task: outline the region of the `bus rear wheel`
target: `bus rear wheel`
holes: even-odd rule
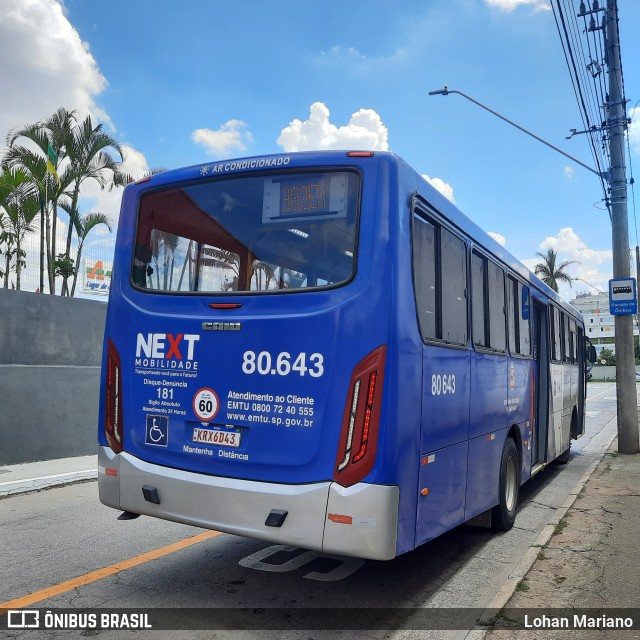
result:
[[[518,501],[520,482],[520,462],[516,445],[513,439],[508,437],[505,442],[502,454],[499,481],[499,503],[492,509],[492,529],[506,531],[511,529],[515,521]]]
[[[561,465],[565,465],[569,462],[570,456],[570,445],[566,450],[557,457],[554,462]]]

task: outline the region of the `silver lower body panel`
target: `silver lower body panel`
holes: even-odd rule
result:
[[[100,502],[113,508],[262,540],[335,554],[382,560],[396,557],[399,487],[359,483],[346,489],[334,482],[290,485],[213,476],[170,468],[146,462],[127,453],[115,454],[107,447],[99,447],[98,468]],[[266,526],[265,521],[272,509],[286,510],[288,514],[281,527]],[[146,501],[142,491],[144,485],[157,489],[161,504]]]

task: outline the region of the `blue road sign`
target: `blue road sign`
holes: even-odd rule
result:
[[[610,311],[611,315],[621,315],[636,314],[638,309],[637,300],[636,282],[635,278],[619,278],[609,280],[609,289]]]

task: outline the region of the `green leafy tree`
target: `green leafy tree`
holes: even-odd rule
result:
[[[59,253],[54,263],[55,275],[63,278],[63,287],[66,287],[68,279],[75,276],[77,272],[75,266],[74,261],[63,253]]]
[[[0,207],[2,226],[0,233],[0,244],[3,248],[5,267],[3,271],[5,289],[9,287],[9,278],[12,267],[16,274],[15,288],[20,289],[21,283],[21,270],[25,265],[25,259],[26,253],[22,247],[25,236],[37,229],[35,221],[39,212],[39,200],[36,189],[25,171],[18,169],[5,169],[0,174]]]
[[[535,265],[534,270],[535,274],[539,276],[553,291],[558,292],[558,282],[567,282],[571,287],[572,277],[566,273],[566,268],[570,265],[578,261],[563,260],[558,266],[557,261],[557,253],[553,249],[549,248],[546,254],[539,252],[536,255],[542,258],[542,262]]]
[[[616,360],[615,353],[611,350],[605,347],[600,352],[598,355],[598,362],[602,363],[603,359],[605,361],[604,364],[609,366],[613,366],[616,364]]]

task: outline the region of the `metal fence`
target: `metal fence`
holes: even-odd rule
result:
[[[115,232],[96,228],[82,247],[74,294],[75,298],[105,299],[109,292],[115,242]],[[25,252],[20,270],[19,286],[16,271],[15,255],[11,259],[7,276],[0,277],[0,287],[34,292],[40,290],[40,240],[39,231],[26,236],[22,243],[21,249]],[[6,245],[0,244],[0,272],[6,273]],[[66,246],[66,238],[59,238],[56,247],[56,254],[64,253]],[[50,293],[46,266],[46,255],[45,253],[44,293]],[[59,275],[55,280],[56,293],[61,294],[63,278]],[[75,239],[71,249],[71,258],[76,262],[78,249]],[[73,276],[67,280],[70,291],[73,284]]]

